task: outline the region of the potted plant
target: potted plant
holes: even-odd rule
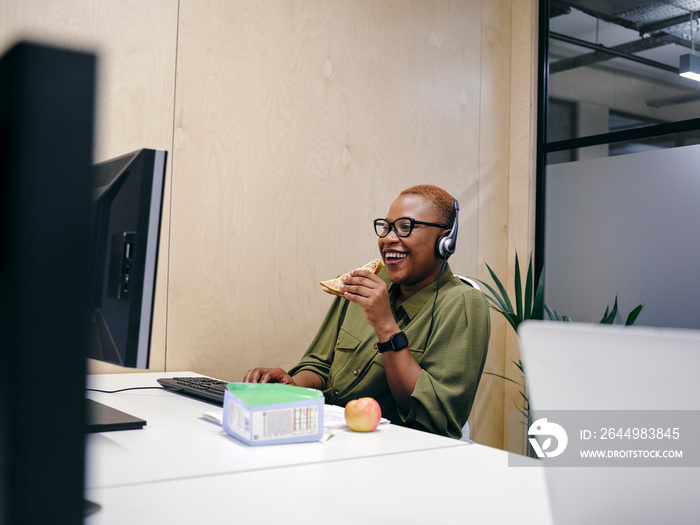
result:
[[[491,307],[505,317],[517,334],[518,327],[524,320],[543,320],[546,313],[548,319],[552,321],[568,322],[572,319],[565,315],[560,315],[553,309],[544,303],[544,268],[537,279],[534,274],[532,253],[530,257],[526,276],[523,282],[517,251],[515,257],[514,296],[514,304],[511,300],[502,282],[490,266],[486,265],[496,288],[485,282],[480,280],[489,293],[485,293]],[[526,392],[526,383],[522,360],[517,361],[510,359],[518,369],[521,377],[520,381],[512,379],[506,376],[487,371],[485,373],[513,383],[520,387],[519,392],[522,398],[520,404],[516,403],[517,410],[523,417],[522,422],[526,431],[532,423],[528,398]],[[612,308],[607,306],[600,324],[613,324],[618,314],[617,295]],[[632,325],[636,320],[643,307],[642,303],[632,310],[626,319],[625,325]],[[526,439],[526,455],[532,455],[533,451]]]

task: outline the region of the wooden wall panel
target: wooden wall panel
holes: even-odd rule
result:
[[[473,275],[477,268],[476,250],[478,139],[479,54],[480,2],[284,2],[271,11],[267,2],[230,3],[182,1],[178,69],[169,312],[168,369],[186,368],[238,381],[250,366],[293,366],[306,348],[332,299],[319,289],[317,281],[337,275],[377,255],[377,245],[370,221],[384,214],[401,189],[425,181],[443,186],[464,202],[460,248],[453,261],[456,270]]]
[[[170,153],[154,332],[152,369],[174,371],[188,369],[236,381],[252,366],[292,366],[306,349],[331,300],[316,283],[376,257],[377,245],[370,221],[383,215],[400,190],[417,183],[436,183],[454,194],[461,202],[459,244],[450,264],[457,273],[487,279],[486,261],[502,275],[512,273],[512,251],[526,252],[531,226],[533,112],[534,0],[468,0],[438,1],[348,0],[278,1],[164,0],[111,2],[104,0],[7,0],[0,4],[0,47],[22,36],[100,51],[96,161],[143,147],[162,147]],[[471,420],[473,437],[482,444],[504,446],[504,407],[510,402],[503,381],[485,376]],[[513,353],[504,322],[494,314],[492,341],[487,369],[501,374]],[[118,371],[92,363],[92,372]]]
[[[536,146],[537,52],[537,4],[527,0],[513,0],[512,5],[511,28],[511,90],[510,119],[511,125],[509,155],[509,195],[508,218],[509,229],[508,252],[508,288],[514,291],[515,252],[518,252],[522,270],[526,272],[528,255],[534,251]],[[525,439],[526,429],[519,414],[510,419],[508,414],[523,406],[522,389],[513,383],[504,381],[504,427],[502,448],[521,454],[525,449]],[[521,372],[514,364],[521,359],[517,336],[510,326],[506,326],[506,349],[504,366],[505,376],[524,383]],[[508,420],[517,422],[515,428],[508,428]]]
[[[25,39],[93,52],[98,56],[98,76],[96,100],[95,144],[94,161],[101,161],[145,147],[171,149],[172,139],[177,19],[177,0],[121,0],[117,2],[102,0],[3,0],[0,4],[0,49],[5,49],[18,40]],[[163,370],[165,365],[165,339],[169,198],[166,196],[160,259],[152,342],[151,370]],[[90,370],[94,372],[113,372],[132,371],[91,361]],[[164,191],[169,194],[169,180]]]
[[[488,263],[497,273],[502,274],[506,263],[508,232],[508,162],[509,132],[509,103],[511,94],[510,79],[510,2],[506,0],[482,2],[480,65],[480,116],[479,127],[480,137],[479,160],[479,233],[477,249],[481,263],[479,277],[490,282],[484,263]],[[502,381],[485,374],[482,379],[470,423],[472,439],[482,444],[493,444],[503,439],[502,408],[504,389]],[[492,331],[485,371],[503,374],[505,325],[501,317],[491,312]]]

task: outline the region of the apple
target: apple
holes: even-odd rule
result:
[[[346,423],[351,430],[359,432],[369,432],[373,431],[378,427],[381,417],[381,409],[377,401],[370,397],[358,398],[347,403],[345,408],[344,415]]]

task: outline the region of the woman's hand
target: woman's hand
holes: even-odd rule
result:
[[[399,331],[397,324],[392,313],[387,285],[382,279],[371,272],[364,270],[355,270],[349,276],[344,278],[342,289],[345,293],[344,297],[363,308],[366,320],[375,330],[380,341],[385,341],[392,335]]]
[[[382,279],[368,271],[353,271],[349,277],[344,278],[343,290],[346,298],[362,307],[367,321],[374,329],[380,342],[386,342],[393,335],[400,331],[392,312],[387,285]],[[396,402],[405,412],[409,411],[413,401],[411,397],[421,369],[406,347],[398,352],[387,352],[381,355],[389,387]]]
[[[309,388],[322,389],[323,383],[320,377],[314,372],[306,370],[299,371],[293,378],[287,372],[280,368],[255,368],[248,371],[244,377],[243,382],[250,383],[277,383],[286,384]]]
[[[280,368],[255,368],[248,371],[244,377],[243,382],[250,383],[280,383],[294,385],[296,384],[292,378],[287,372]]]

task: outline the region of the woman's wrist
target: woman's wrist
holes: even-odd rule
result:
[[[375,332],[378,338],[379,342],[383,343],[388,341],[390,337],[400,332],[401,331],[397,323],[394,321],[384,325],[380,328],[381,327],[375,327]]]

